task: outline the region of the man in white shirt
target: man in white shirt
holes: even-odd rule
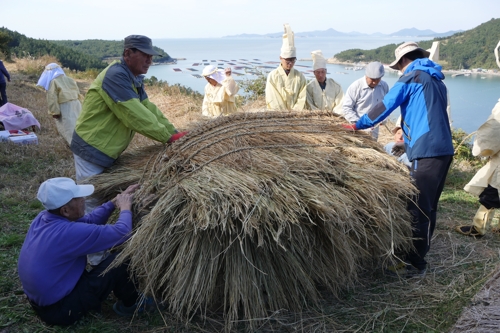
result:
[[[353,82],[348,88],[344,96],[343,105],[343,111],[345,119],[352,123],[357,122],[361,117],[363,115],[382,100],[389,90],[388,84],[384,81],[382,79],[385,73],[383,65],[379,62],[370,62],[365,69],[365,76]],[[370,129],[372,137],[377,141],[380,128],[377,127]]]

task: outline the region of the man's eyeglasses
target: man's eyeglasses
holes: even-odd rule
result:
[[[282,58],[282,60],[283,60],[288,64],[292,64],[296,62],[296,58]]]

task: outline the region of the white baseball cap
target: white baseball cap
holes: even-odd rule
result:
[[[38,191],[37,197],[44,207],[49,210],[60,208],[66,204],[74,198],[90,196],[94,191],[94,185],[77,185],[73,179],[64,177],[58,177],[49,179],[42,183]]]

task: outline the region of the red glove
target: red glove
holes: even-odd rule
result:
[[[168,141],[166,142],[171,143],[179,139],[188,133],[187,131],[183,131],[185,132],[180,132],[172,135]]]
[[[345,129],[350,130],[354,130],[354,131],[358,130],[355,124],[342,124],[342,127]]]

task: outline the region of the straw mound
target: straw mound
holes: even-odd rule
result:
[[[221,118],[202,124],[176,143],[165,147],[157,145],[142,151],[124,155],[109,172],[95,177],[96,193],[102,199],[115,195],[117,190],[135,182],[142,184],[135,201],[136,231],[122,252],[121,259],[128,260],[144,291],[168,302],[170,312],[182,318],[189,318],[196,311],[222,311],[227,325],[238,319],[250,319],[250,327],[279,309],[298,311],[317,303],[321,296],[316,287],[320,285],[335,293],[354,284],[361,269],[387,258],[395,250],[408,249],[411,232],[405,200],[416,191],[409,181],[407,168],[386,154],[368,135],[344,130],[330,113],[289,113],[267,112],[238,114]]]

